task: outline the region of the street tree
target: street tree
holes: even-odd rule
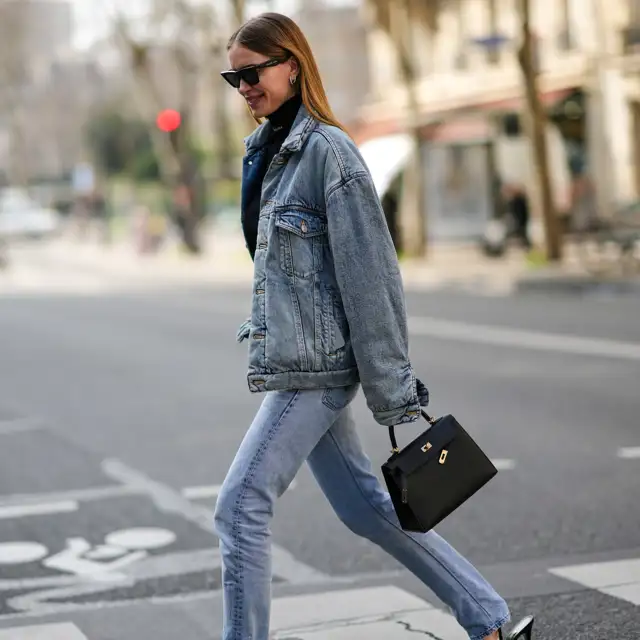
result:
[[[553,203],[546,139],[546,117],[539,94],[538,85],[539,70],[536,63],[535,46],[531,25],[531,0],[516,0],[519,19],[519,44],[517,56],[522,75],[526,101],[525,118],[528,124],[536,178],[536,185],[545,233],[545,253],[549,262],[562,260],[562,237],[560,224]],[[449,0],[367,0],[377,25],[387,34],[396,52],[407,97],[407,125],[419,146],[420,138],[420,107],[415,88],[418,78],[415,66],[417,56],[412,37],[413,30],[410,26],[416,21],[421,22],[432,35],[439,29],[439,16]],[[425,168],[423,157],[416,151],[415,173],[420,175],[411,181],[410,201],[414,203],[409,209],[408,225],[412,232],[419,236],[407,248],[409,253],[416,255],[425,254],[426,234],[423,226],[425,217],[422,209]]]

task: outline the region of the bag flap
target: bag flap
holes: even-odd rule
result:
[[[417,469],[439,457],[441,452],[445,448],[464,431],[462,427],[452,415],[447,415],[440,418],[426,431],[399,452],[390,457],[385,466],[394,473],[411,474]]]
[[[328,227],[326,218],[321,216],[298,210],[288,210],[286,211],[281,211],[276,214],[276,226],[282,228],[299,236],[304,238],[308,238],[327,233]]]

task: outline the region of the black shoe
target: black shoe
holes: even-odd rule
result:
[[[499,631],[499,636],[500,640],[532,640],[532,631],[534,620],[533,616],[527,616],[517,623],[508,635],[504,637],[501,628]]]

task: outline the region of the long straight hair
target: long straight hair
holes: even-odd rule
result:
[[[297,82],[303,103],[309,113],[320,122],[345,130],[344,126],[335,117],[329,103],[315,58],[307,39],[298,25],[290,18],[282,14],[269,12],[257,16],[249,20],[232,35],[227,46],[228,51],[236,42],[252,51],[274,59],[285,59],[292,55],[298,62],[300,70]]]

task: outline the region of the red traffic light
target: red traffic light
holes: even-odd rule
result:
[[[171,132],[177,129],[181,123],[181,116],[179,112],[175,110],[168,109],[160,112],[157,117],[157,125],[159,129],[165,132]]]

